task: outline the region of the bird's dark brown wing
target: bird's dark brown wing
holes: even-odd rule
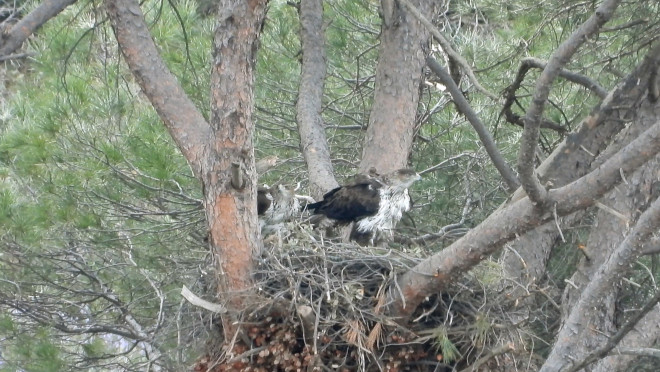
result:
[[[270,194],[270,190],[268,188],[260,187],[259,187],[257,191],[257,199],[258,215],[262,215],[267,211],[270,206],[272,201],[270,197],[269,199]]]
[[[367,182],[357,183],[336,188],[325,194],[322,201],[308,205],[308,209],[313,210],[315,214],[322,214],[330,218],[342,221],[354,221],[362,217],[374,215],[378,210],[380,197],[379,190],[382,185],[378,182],[374,180],[368,180]]]

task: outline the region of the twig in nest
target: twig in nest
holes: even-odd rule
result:
[[[181,295],[193,305],[210,311],[216,313],[226,313],[227,309],[223,306],[219,304],[212,303],[201,298],[196,295],[191,291],[184,285],[181,291]]]
[[[479,368],[489,360],[497,356],[508,352],[514,350],[514,346],[513,343],[508,343],[492,350],[486,355],[478,360],[471,366],[462,370],[461,372],[470,372],[479,370]]]

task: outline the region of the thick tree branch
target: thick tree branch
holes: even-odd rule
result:
[[[646,86],[639,81],[648,81],[649,77],[657,70],[657,65],[660,61],[660,44],[648,52],[635,70],[630,74],[608,94],[606,98],[583,119],[579,129],[568,136],[536,170],[543,182],[555,187],[563,186],[592,170],[618,152],[625,143],[620,145],[609,146],[612,138],[624,128],[626,122],[633,116],[639,101],[646,95]],[[517,200],[525,196],[524,190],[518,189],[511,200]]]
[[[8,32],[1,36],[0,43],[0,56],[6,56],[16,51],[30,35],[31,35],[40,27],[49,20],[54,17],[62,11],[68,6],[76,2],[76,0],[44,0],[41,4],[12,27]]]
[[[480,84],[468,62],[457,52],[453,48],[451,44],[429,20],[408,0],[398,0],[398,2],[406,7],[412,15],[416,17],[431,33],[441,46],[443,50],[451,60],[455,61],[458,64],[478,90],[493,100],[498,100],[497,96],[486,89]]]
[[[390,313],[401,317],[405,320],[430,293],[436,293],[442,290],[460,274],[470,269],[486,257],[500,248],[503,244],[553,218],[553,214],[540,211],[529,198],[524,198],[494,213],[463,237],[438,253],[426,259],[401,277],[399,281],[400,295],[398,290],[390,290]],[[620,180],[621,170],[625,173],[631,172],[660,152],[660,122],[645,132],[598,168],[578,180],[563,187],[549,191],[549,198],[557,207],[557,215],[562,216],[589,207]]]
[[[190,164],[195,175],[201,179],[203,159],[199,159],[199,154],[204,153],[203,149],[213,137],[212,129],[199,111],[188,97],[174,75],[170,72],[162,59],[145,23],[144,16],[136,0],[106,0],[106,7],[114,31],[123,55],[138,83],[160,116],[172,137]]]
[[[524,127],[518,159],[518,171],[523,188],[534,205],[544,205],[549,201],[548,192],[538,179],[535,170],[535,155],[540,134],[539,129],[542,118],[542,114],[554,80],[562,67],[566,64],[583,43],[590,37],[594,35],[603,24],[608,21],[619,4],[620,0],[605,0],[596,10],[594,14],[584,23],[565,41],[554,51],[537,82],[531,104],[524,118]]]
[[[660,44],[646,55],[641,63],[620,83],[608,94],[607,98],[584,119],[576,131],[568,135],[565,139],[537,169],[538,174],[543,183],[557,187],[565,185],[597,167],[631,141],[638,137],[641,132],[649,128],[652,123],[643,122],[626,125],[636,114],[640,101],[646,94],[646,86],[638,81],[648,81],[651,74],[660,58]],[[520,236],[508,245],[503,261],[507,278],[514,278],[512,282],[523,283],[523,286],[511,286],[508,280],[498,284],[507,287],[508,293],[524,302],[528,298],[524,289],[526,285],[539,279],[545,274],[546,264],[559,233],[553,220]],[[570,226],[580,219],[574,214],[561,219],[562,226]],[[525,197],[523,189],[518,189],[510,200],[515,201]],[[626,132],[625,136],[618,136],[616,141],[611,141],[625,127]],[[535,303],[529,310],[534,311],[536,307]]]
[[[301,26],[302,56],[302,69],[297,106],[297,122],[299,130],[302,152],[307,164],[310,194],[314,199],[320,199],[324,193],[338,186],[334,176],[328,144],[321,115],[323,92],[326,69],[326,59],[323,26],[323,9],[321,0],[301,1],[299,10]]]
[[[499,151],[491,134],[479,118],[463,95],[459,88],[449,74],[436,60],[429,56],[426,60],[428,66],[439,78],[441,83],[445,85],[458,109],[466,117],[477,133],[492,161],[507,185],[508,189],[512,192],[516,190],[520,185],[514,172],[506,162]]]
[[[655,232],[660,222],[660,199],[657,199],[640,217],[637,224],[623,242],[597,272],[582,293],[578,302],[573,308],[557,337],[557,341],[550,354],[540,371],[555,371],[561,369],[570,362],[569,358],[573,357],[572,350],[577,338],[572,336],[593,328],[591,324],[595,309],[599,308],[602,300],[602,294],[614,287],[618,281],[629,271],[631,265],[640,255],[642,247],[642,242]],[[655,294],[618,332],[608,339],[604,345],[587,356],[580,362],[568,368],[565,372],[576,372],[607,355],[623,338],[647,313],[653,309],[660,300],[660,289]]]
[[[640,320],[636,324],[631,331],[627,333],[623,339],[618,344],[614,350],[609,353],[606,357],[600,360],[594,365],[590,369],[594,372],[626,371],[631,364],[636,359],[635,355],[651,355],[649,354],[635,354],[635,352],[643,353],[647,351],[655,350],[656,357],[660,357],[660,349],[647,349],[657,344],[660,339],[660,328],[656,325],[660,324],[660,305],[657,305]],[[588,349],[593,351],[593,348]]]

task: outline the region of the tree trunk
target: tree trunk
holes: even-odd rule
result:
[[[259,35],[266,11],[266,0],[225,0],[220,2],[217,27],[214,38],[214,59],[211,78],[211,124],[214,134],[210,142],[210,151],[205,158],[205,172],[203,176],[205,209],[209,227],[209,241],[217,264],[220,298],[229,299],[229,319],[223,319],[225,340],[229,340],[237,329],[231,318],[232,311],[240,310],[246,305],[245,300],[249,298],[254,257],[260,254],[261,242],[259,238],[256,205],[256,173],[253,146],[254,123],[252,119],[254,74]]]
[[[604,209],[599,212],[585,249],[586,258],[582,260],[570,282],[579,287],[568,286],[562,303],[566,316],[557,341],[545,366],[549,370],[554,370],[560,366],[584,359],[589,353],[605,344],[609,336],[616,332],[615,316],[617,296],[619,292],[620,284],[613,274],[606,275],[610,266],[627,267],[632,261],[618,252],[623,244],[630,239],[629,228],[634,225],[633,233],[638,227],[632,222],[638,220],[640,211],[644,211],[657,195],[652,195],[656,183],[660,161],[657,157],[626,178],[626,182],[620,185],[601,200]],[[622,142],[627,142],[626,138],[634,138],[650,126],[654,125],[660,117],[660,105],[650,106],[648,104],[639,111],[639,115],[627,130]],[[642,242],[635,242],[630,249],[640,255]],[[562,334],[577,333],[581,336],[568,339]],[[631,256],[636,253],[626,253]]]
[[[301,150],[307,164],[309,183],[309,193],[314,199],[318,200],[328,191],[338,186],[334,176],[327,139],[325,134],[323,121],[321,116],[324,85],[326,70],[326,58],[324,41],[322,0],[301,1],[299,10],[301,26],[302,54],[302,71],[297,106],[297,122],[300,136]]]
[[[374,100],[365,137],[362,158],[359,169],[360,173],[367,173],[372,166],[379,172],[386,173],[406,166],[412,145],[421,84],[430,32],[413,16],[400,7],[397,2],[392,0],[382,0],[383,20],[379,51],[379,58],[376,73]],[[413,3],[423,14],[433,14],[436,2],[429,0],[417,0]]]
[[[49,20],[61,12],[70,5],[76,2],[76,0],[45,0],[21,20],[8,30],[2,30],[2,34],[0,37],[0,57],[4,57],[20,48],[24,41],[29,37],[40,27]]]
[[[188,98],[177,81],[164,64],[150,35],[137,2],[130,0],[107,1],[108,13],[122,52],[138,83],[155,108],[195,174],[203,182],[204,204],[209,230],[209,244],[217,264],[220,299],[225,300],[230,311],[243,308],[245,297],[250,286],[254,254],[258,254],[261,246],[258,234],[256,210],[256,176],[253,146],[252,102],[253,72],[257,48],[257,40],[265,14],[265,0],[222,2],[214,43],[215,58],[212,75],[212,121],[210,126]],[[236,327],[230,316],[223,320],[225,338],[234,336]]]

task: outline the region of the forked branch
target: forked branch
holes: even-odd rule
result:
[[[438,253],[426,259],[402,276],[399,282],[398,289],[390,291],[390,312],[405,320],[429,294],[441,291],[454,280],[456,276],[467,271],[510,240],[552,219],[552,213],[545,213],[537,208],[528,197],[517,201],[502,209],[497,211],[463,237]],[[557,208],[557,216],[563,216],[587,208],[614,186],[621,180],[621,171],[628,173],[633,171],[660,152],[660,122],[646,131],[599,167],[581,178],[565,186],[549,191],[549,196]]]
[[[543,70],[548,63],[537,58],[529,57],[523,59],[515,79],[513,83],[504,90],[505,100],[502,111],[507,121],[513,124],[524,127],[523,120],[521,116],[513,112],[512,108],[517,99],[516,93],[521,86],[524,79],[527,73],[531,68],[535,68]],[[608,92],[595,81],[586,76],[564,69],[560,69],[558,75],[567,80],[585,87],[593,92],[599,97],[603,99],[607,96]],[[548,128],[560,132],[565,132],[565,129],[559,124],[543,118],[540,124],[540,128]]]
[[[534,205],[544,205],[548,203],[548,191],[540,182],[535,171],[535,155],[540,134],[539,130],[542,119],[542,114],[553,82],[562,68],[578,50],[580,46],[596,33],[610,18],[619,4],[621,0],[605,0],[596,10],[594,14],[586,21],[566,40],[555,50],[537,81],[532,101],[523,119],[524,127],[518,159],[518,171],[523,188]]]

